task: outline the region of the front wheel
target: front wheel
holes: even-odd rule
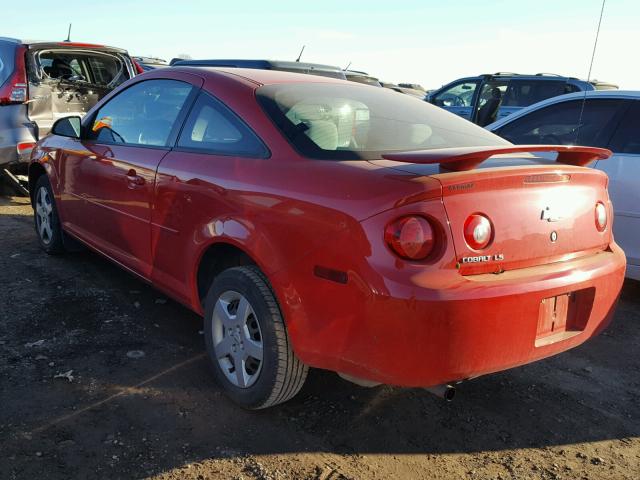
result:
[[[42,249],[49,254],[58,254],[65,251],[63,240],[63,232],[60,224],[54,197],[48,177],[43,175],[37,179],[33,202],[35,227],[39,242]]]
[[[244,266],[227,269],[216,277],[205,299],[205,341],[214,375],[228,396],[241,406],[251,409],[261,409],[285,402],[295,396],[302,387],[309,369],[297,358],[292,350],[280,309],[266,278],[256,266]]]

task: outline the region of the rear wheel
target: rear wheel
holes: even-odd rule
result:
[[[227,269],[217,276],[207,295],[205,302],[205,340],[214,375],[229,397],[241,406],[251,409],[266,408],[286,401],[295,396],[303,385],[309,369],[293,353],[280,310],[267,280],[256,266],[244,266]]]
[[[63,233],[60,224],[53,194],[49,180],[46,175],[42,175],[38,179],[36,183],[34,198],[34,213],[35,227],[39,242],[42,249],[49,254],[58,254],[64,252]]]

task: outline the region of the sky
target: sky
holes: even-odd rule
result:
[[[1,35],[19,38],[53,40],[66,38],[68,24],[73,23],[71,40],[100,43],[126,48],[132,55],[156,56],[168,60],[183,53],[195,58],[256,58],[295,60],[302,46],[306,46],[301,60],[363,70],[385,81],[418,83],[430,90],[461,77],[501,71],[524,73],[545,72],[587,78],[602,0],[415,0],[387,1],[335,0],[309,1],[245,0],[229,1],[180,0],[168,1],[156,0],[95,2],[95,10],[89,1],[66,0],[62,3],[49,0],[29,0],[29,15],[17,4],[3,10]],[[607,0],[594,62],[591,78],[615,83],[622,88],[640,90],[640,62],[638,52],[640,41],[640,0]]]

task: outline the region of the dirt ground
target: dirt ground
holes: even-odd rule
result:
[[[89,251],[52,258],[39,251],[32,226],[32,212],[25,199],[0,197],[0,440],[0,479],[72,478],[237,479],[481,479],[640,479],[640,283],[626,282],[613,325],[598,338],[574,350],[548,360],[462,384],[454,402],[448,404],[422,390],[382,387],[367,389],[352,385],[327,372],[313,371],[301,393],[289,403],[266,411],[246,412],[232,405],[216,387],[206,365],[200,318]]]

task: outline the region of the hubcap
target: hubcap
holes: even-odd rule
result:
[[[233,291],[225,291],[217,300],[214,309],[212,319],[212,328],[213,344],[216,357],[221,369],[232,384],[240,388],[247,388],[253,385],[259,377],[263,360],[263,341],[260,326],[254,310],[248,300],[240,293]]]
[[[44,187],[40,187],[36,195],[36,224],[38,233],[43,243],[48,244],[52,241],[52,209],[53,211],[52,202],[47,189]]]

